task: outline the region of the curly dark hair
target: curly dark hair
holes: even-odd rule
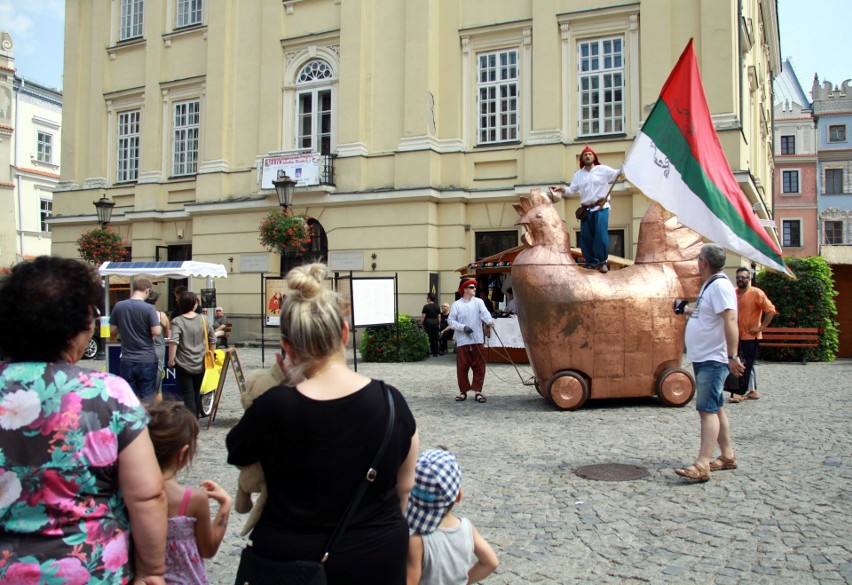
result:
[[[32,261],[19,263],[12,268],[11,272],[0,280],[0,324],[0,350],[14,361],[57,361],[70,340],[89,328],[104,295],[104,290],[94,268],[80,261],[49,256],[41,256]]]

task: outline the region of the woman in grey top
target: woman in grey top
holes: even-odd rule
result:
[[[212,327],[201,314],[195,313],[198,306],[198,296],[190,291],[185,291],[178,300],[178,308],[182,314],[171,321],[172,343],[169,347],[168,367],[174,367],[178,386],[180,388],[185,406],[191,412],[200,417],[202,412],[200,390],[205,372],[204,355],[207,345],[214,347],[215,337]],[[204,342],[207,335],[207,343]]]

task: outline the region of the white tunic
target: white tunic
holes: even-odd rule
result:
[[[615,179],[620,173],[620,169],[614,169],[606,165],[601,164],[592,167],[591,172],[581,168],[575,173],[569,186],[566,190],[566,195],[580,193],[580,204],[588,206],[606,197],[609,190],[609,183]],[[609,208],[610,204],[607,202],[602,206],[597,206],[590,209],[592,211],[602,208]]]

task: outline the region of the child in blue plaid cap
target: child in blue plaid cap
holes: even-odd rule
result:
[[[492,547],[486,542],[468,519],[456,516],[451,512],[454,505],[462,499],[461,472],[454,454],[442,448],[424,451],[419,457],[416,464],[414,488],[410,491],[406,515],[411,533],[410,537],[407,568],[407,585],[446,585],[474,583],[490,575],[498,567],[498,560]]]

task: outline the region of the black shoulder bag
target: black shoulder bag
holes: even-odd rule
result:
[[[391,391],[382,383],[389,405],[389,415],[387,427],[381,444],[371,465],[334,530],[326,546],[325,551],[320,561],[279,561],[267,559],[259,556],[250,545],[243,549],[234,585],[326,585],[326,578],[324,564],[328,559],[337,540],[341,537],[359,504],[369,484],[375,481],[378,472],[377,468],[385,452],[393,430],[395,419],[395,408]]]

